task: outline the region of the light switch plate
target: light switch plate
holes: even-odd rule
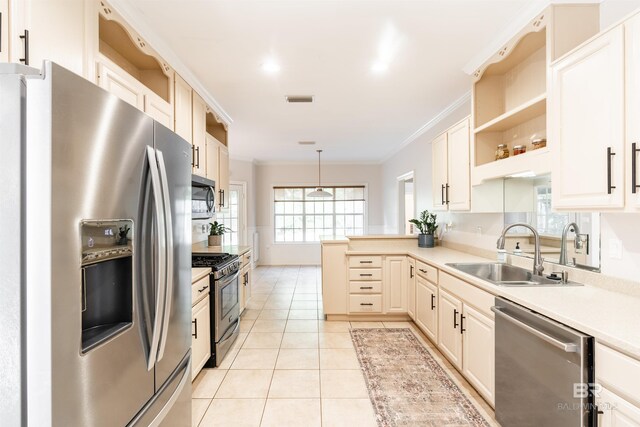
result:
[[[611,238],[610,240],[609,238],[609,258],[614,259],[618,259],[618,260],[622,259],[622,243],[620,240]]]

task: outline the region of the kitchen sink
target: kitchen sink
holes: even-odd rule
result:
[[[529,270],[507,264],[499,263],[448,263],[446,265],[473,276],[500,286],[517,286],[521,287],[530,286],[575,286],[580,284],[573,282],[563,284],[560,280],[551,279],[546,276],[539,276],[535,275]]]

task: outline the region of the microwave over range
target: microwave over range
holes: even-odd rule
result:
[[[213,217],[215,213],[215,197],[216,193],[215,188],[215,181],[202,177],[196,175],[192,175],[192,219],[208,219]]]

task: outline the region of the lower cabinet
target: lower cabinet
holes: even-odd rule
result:
[[[458,299],[440,288],[439,293],[438,323],[439,327],[438,338],[438,346],[440,350],[450,361],[457,369],[462,370],[462,352],[463,338],[460,325],[460,320],[462,313],[462,302]]]
[[[492,403],[495,399],[494,392],[495,388],[494,339],[495,321],[472,307],[463,304],[462,315],[460,322],[460,326],[463,337],[463,343],[462,372],[470,383],[486,398]]]
[[[408,298],[407,305],[407,312],[411,319],[416,320],[416,275],[415,266],[416,264],[414,258],[408,258],[408,275],[407,290],[408,288],[407,297]]]
[[[192,380],[195,378],[205,364],[209,359],[211,354],[210,335],[210,299],[208,294],[204,299],[200,300],[192,309]]]
[[[239,282],[239,296],[240,312],[242,313],[251,297],[251,280],[250,282],[251,269],[249,265],[245,265],[240,271]]]
[[[640,407],[636,406],[604,387],[596,394],[596,404],[600,413],[597,425],[601,427],[640,427]]]
[[[438,342],[438,291],[437,287],[429,282],[421,276],[417,276],[415,289],[416,295],[416,307],[415,322],[422,330],[434,343]]]
[[[407,256],[387,256],[385,259],[383,287],[384,287],[384,309],[385,313],[407,313],[407,283],[408,279],[407,270]]]

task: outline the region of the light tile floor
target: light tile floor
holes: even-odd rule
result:
[[[412,328],[471,399],[477,402],[487,417],[493,421],[494,414],[491,409],[411,322],[329,322],[323,320],[320,271],[319,267],[297,266],[259,267],[253,271],[252,297],[242,317],[239,337],[220,367],[213,369],[203,369],[193,383],[192,400],[193,415],[192,427],[235,426],[310,426],[356,426],[361,427],[376,426],[374,411],[349,333],[350,327],[394,328],[403,327]]]

